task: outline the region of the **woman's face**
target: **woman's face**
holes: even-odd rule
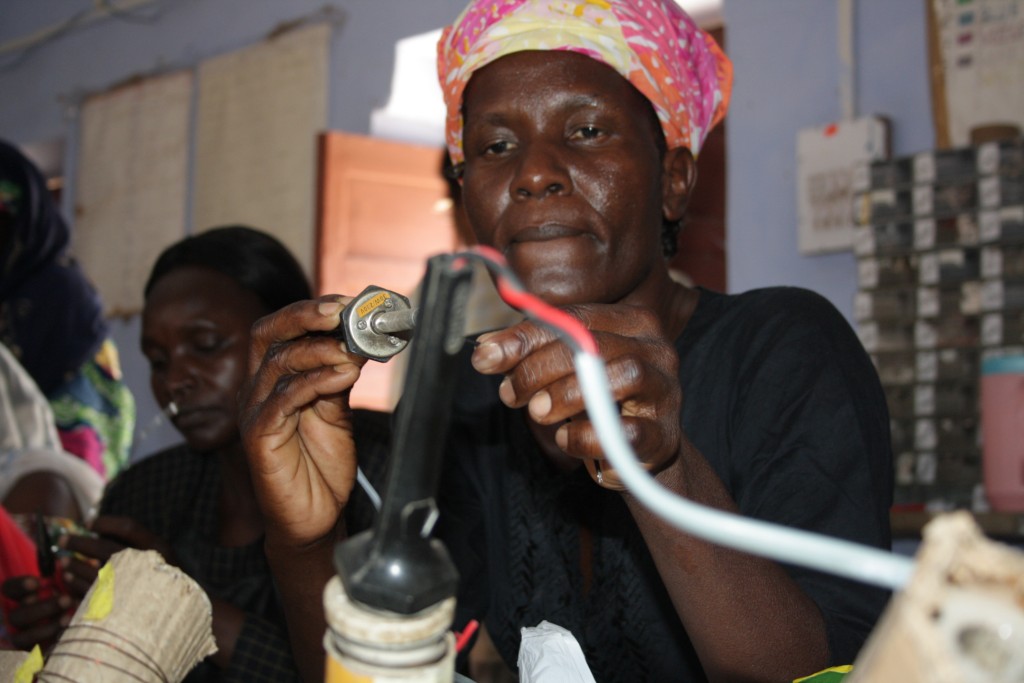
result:
[[[150,365],[151,388],[158,403],[163,407],[173,400],[179,410],[171,419],[190,446],[199,451],[211,451],[225,448],[238,442],[237,395],[246,374],[247,350],[251,325],[266,312],[258,297],[227,276],[210,269],[189,266],[173,270],[156,282],[146,301],[142,319],[142,350]]]
[[[480,242],[500,250],[528,289],[553,304],[632,301],[666,271],[660,240],[669,186],[658,144],[659,129],[649,104],[624,78],[607,66],[585,56],[569,52],[524,52],[504,56],[474,73],[464,95],[464,204],[471,224]]]

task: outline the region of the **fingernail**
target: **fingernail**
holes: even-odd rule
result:
[[[70,597],[66,595],[59,596],[57,601],[58,605],[61,609],[67,609],[72,606],[72,601]]]
[[[550,394],[546,391],[541,391],[533,396],[529,403],[529,413],[535,418],[539,419],[544,417],[550,412],[552,405]]]
[[[351,363],[343,363],[333,366],[334,371],[339,374],[356,374],[361,370],[355,364]]]
[[[494,343],[483,343],[475,349],[472,355],[472,363],[475,369],[481,372],[488,372],[493,370],[498,364],[502,358],[502,353],[500,347]]]
[[[336,301],[328,301],[326,302],[321,302],[318,306],[318,310],[320,314],[326,317],[330,317],[339,313],[343,307],[341,303]]]
[[[477,344],[478,345],[482,344],[486,342],[490,339],[497,335],[497,331],[492,331],[490,332],[486,332],[478,336],[476,340]]]
[[[499,397],[506,405],[510,406],[514,404],[516,399],[516,396],[510,379],[506,377],[499,386]]]
[[[568,446],[568,427],[564,425],[558,429],[555,434],[555,442],[558,447],[563,450],[566,450]]]
[[[70,572],[64,572],[62,576],[65,583],[69,583],[73,581],[74,579],[74,575]]]

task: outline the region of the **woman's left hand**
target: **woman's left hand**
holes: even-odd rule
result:
[[[583,322],[594,336],[605,364],[614,399],[618,403],[626,436],[645,466],[653,471],[663,468],[677,456],[683,436],[679,420],[683,397],[677,376],[679,360],[674,347],[664,336],[662,327],[652,311],[639,307],[619,304],[569,306],[566,311]],[[513,408],[527,406],[531,419],[539,425],[557,427],[554,438],[558,448],[568,456],[601,460],[604,456],[592,423],[586,418],[585,405],[573,363],[572,350],[549,329],[529,320],[506,329],[481,335],[472,359],[475,369],[484,374],[505,374],[499,393],[502,402]]]
[[[176,565],[177,561],[168,543],[131,518],[111,515],[105,515],[96,518],[90,526],[95,535],[68,534],[60,542],[65,549],[72,551],[75,555],[65,560],[65,583],[73,596],[81,599],[95,580],[100,567],[108,561],[113,554],[128,547],[143,550],[156,550],[168,564]]]

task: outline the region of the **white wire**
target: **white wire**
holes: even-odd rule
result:
[[[642,468],[626,438],[607,378],[603,361],[592,355],[577,351],[574,360],[587,411],[609,462],[628,489],[648,508],[679,529],[712,542],[782,562],[803,566],[896,590],[902,588],[909,580],[915,566],[911,559],[865,545],[740,516],[694,503],[668,490]]]
[[[357,466],[357,481],[370,499],[377,511],[381,510],[381,498],[362,470],[362,469]]]

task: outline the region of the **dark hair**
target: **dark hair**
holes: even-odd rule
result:
[[[312,291],[302,268],[288,249],[275,237],[250,227],[239,225],[231,225],[214,228],[186,238],[168,247],[161,253],[153,267],[144,289],[146,299],[157,282],[172,271],[188,266],[208,268],[228,276],[244,288],[256,294],[270,313],[296,301],[312,298]]]
[[[684,219],[671,220],[664,218],[662,226],[661,238],[663,255],[667,259],[673,258],[678,252],[679,236],[683,227]],[[668,150],[666,138],[655,108],[647,97],[640,93],[646,106],[649,123],[652,127],[659,156],[663,160]]]

